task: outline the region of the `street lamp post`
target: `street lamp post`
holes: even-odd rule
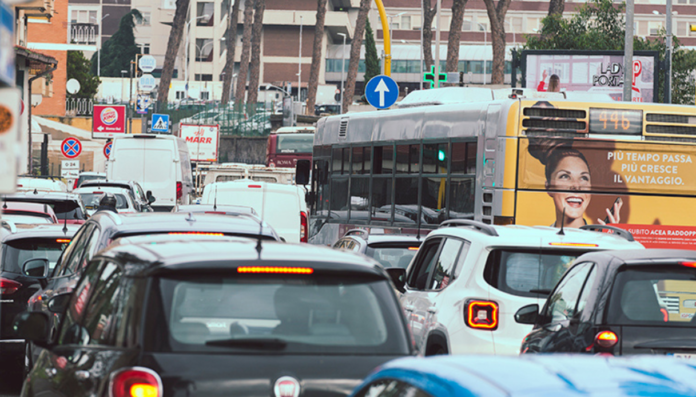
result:
[[[101,43],[102,25],[101,21],[102,21],[111,14],[107,14],[102,17],[99,25],[98,46],[98,52],[97,56],[98,64],[98,77],[100,77],[100,57]]]
[[[185,89],[185,99],[188,99],[188,90],[189,76],[188,72],[189,54],[189,39],[190,33],[189,29],[192,21],[190,20],[186,22],[185,29],[186,38],[185,43],[185,60],[184,64],[185,82],[186,80]],[[195,21],[199,19],[207,18],[209,17],[208,13],[200,16],[192,20]]]
[[[300,14],[300,23],[299,46],[298,69],[298,92],[297,99],[298,103],[301,103],[301,74],[302,66],[301,68],[302,62],[302,38],[303,22],[303,18]]]
[[[393,39],[392,30],[393,32],[392,23],[393,18],[399,17],[405,14],[406,14],[406,12],[402,12],[397,14],[391,15],[387,15],[387,17],[389,21],[389,28],[390,40],[392,40],[393,42]]]
[[[672,67],[672,16],[678,12],[672,10],[672,0],[666,0],[665,24],[666,30],[666,41],[665,39],[666,50],[665,59],[668,61],[665,69],[665,78],[664,101],[666,103],[671,103],[671,89],[672,75],[671,71]],[[657,15],[661,15],[661,13],[657,11],[653,11],[653,14]]]
[[[209,45],[214,44],[215,40],[213,40],[209,42],[200,47],[196,44],[196,48],[201,56],[203,55],[203,50]],[[203,81],[202,72],[202,64],[199,68],[201,81]],[[218,40],[220,41],[225,41],[226,39],[227,38],[223,37]],[[201,94],[200,88],[199,90],[199,99],[202,99],[200,94]],[[196,58],[197,62],[201,62],[197,60],[199,59],[197,58]]]
[[[122,81],[121,88],[121,92],[120,103],[124,102],[123,101],[124,93],[123,83],[123,80]],[[121,76],[122,80],[128,73],[128,71],[126,70],[121,70]]]
[[[340,101],[340,114],[343,114],[343,99],[344,81],[345,59],[345,53],[346,37],[347,35],[343,33],[339,33],[337,34],[343,37],[343,45],[341,49],[342,55],[342,61],[341,78]]]

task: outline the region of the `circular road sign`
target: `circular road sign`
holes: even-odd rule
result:
[[[138,64],[140,69],[145,73],[150,73],[155,70],[156,66],[156,59],[151,55],[143,55],[139,60]]]
[[[398,98],[399,92],[399,88],[396,82],[391,77],[384,75],[379,75],[372,78],[365,86],[365,96],[370,105],[378,109],[384,109],[393,105]]]
[[[78,138],[70,137],[62,141],[61,147],[61,151],[64,156],[70,159],[75,158],[79,156],[82,150],[82,145]]]
[[[66,89],[68,93],[72,94],[76,94],[80,89],[80,85],[79,81],[73,78],[69,79],[66,84]]]
[[[106,158],[109,159],[112,148],[112,142],[110,141],[106,143],[103,149],[103,152]]]

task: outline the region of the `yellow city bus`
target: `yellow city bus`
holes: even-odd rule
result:
[[[602,223],[613,224],[628,230],[647,247],[690,247],[696,240],[696,212],[690,208],[696,203],[696,107],[645,103],[576,101],[550,94],[545,98],[514,98],[442,105],[429,105],[383,111],[338,115],[319,120],[314,141],[311,192],[308,196],[310,208],[310,243],[331,244],[346,230],[355,227],[371,227],[412,231],[434,228],[444,220],[456,218],[472,219],[492,224],[546,225],[572,227]]]

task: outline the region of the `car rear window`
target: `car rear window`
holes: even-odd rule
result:
[[[396,267],[406,269],[417,252],[419,246],[408,247],[410,246],[404,246],[402,247],[369,247],[366,251],[366,255],[376,260],[386,268],[392,268]]]
[[[573,251],[545,250],[517,250],[495,249],[489,255],[484,273],[485,280],[492,286],[500,290],[514,295],[532,297],[549,294],[566,270],[571,267],[577,257],[585,252]]]
[[[81,198],[84,204],[87,209],[96,209],[99,205],[100,200],[103,198],[104,194],[102,193],[80,193]],[[128,204],[127,200],[125,196],[121,194],[114,194],[117,201],[116,209],[128,209]]]
[[[696,327],[694,316],[696,312],[696,268],[676,265],[666,265],[658,267],[628,267],[617,273],[612,289],[606,321],[610,324],[623,325],[659,325]]]
[[[10,221],[16,224],[50,224],[54,223],[52,219],[48,216],[44,216],[37,214],[3,213],[1,218],[4,220]]]
[[[407,354],[407,342],[397,306],[387,281],[362,280],[348,276],[337,277],[315,276],[265,277],[261,275],[242,276],[190,277],[183,279],[163,278],[155,279],[147,316],[153,322],[144,328],[150,332],[148,349],[156,351],[241,351],[246,354],[256,352],[269,353],[269,348],[264,344],[281,341],[282,346],[271,347],[270,351],[281,353],[362,354]]]
[[[101,179],[104,180],[106,176],[102,175],[80,175],[78,179],[78,182],[77,186],[80,187],[84,182],[88,181]]]
[[[52,270],[64,249],[69,245],[70,238],[27,238],[3,242],[2,247],[2,255],[0,259],[0,269],[3,271],[21,274],[21,267],[26,260],[37,258],[45,258],[49,260],[49,264],[50,270]]]

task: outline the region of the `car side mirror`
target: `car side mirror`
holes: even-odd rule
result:
[[[62,314],[65,310],[72,295],[72,293],[63,293],[53,297],[48,301],[47,305],[47,309],[51,312],[57,314]]]
[[[522,324],[527,324],[534,325],[539,317],[539,304],[531,304],[522,307],[515,313],[514,317],[516,322]]]
[[[309,181],[310,167],[311,165],[309,160],[298,160],[296,166],[296,185],[308,185]]]
[[[47,347],[48,343],[49,323],[50,325],[49,319],[47,314],[43,312],[32,312],[26,311],[17,315],[14,320],[13,328],[17,337],[30,341],[41,347]]]
[[[48,276],[49,266],[49,260],[45,258],[33,258],[24,262],[21,268],[24,274],[29,277],[38,278],[44,278]]]
[[[152,194],[152,192],[148,190],[146,193],[146,197],[148,201],[149,204],[155,203],[156,199]]]
[[[396,268],[389,268],[385,269],[395,287],[399,292],[403,293],[405,292],[405,288],[406,270],[402,268],[394,267]]]

